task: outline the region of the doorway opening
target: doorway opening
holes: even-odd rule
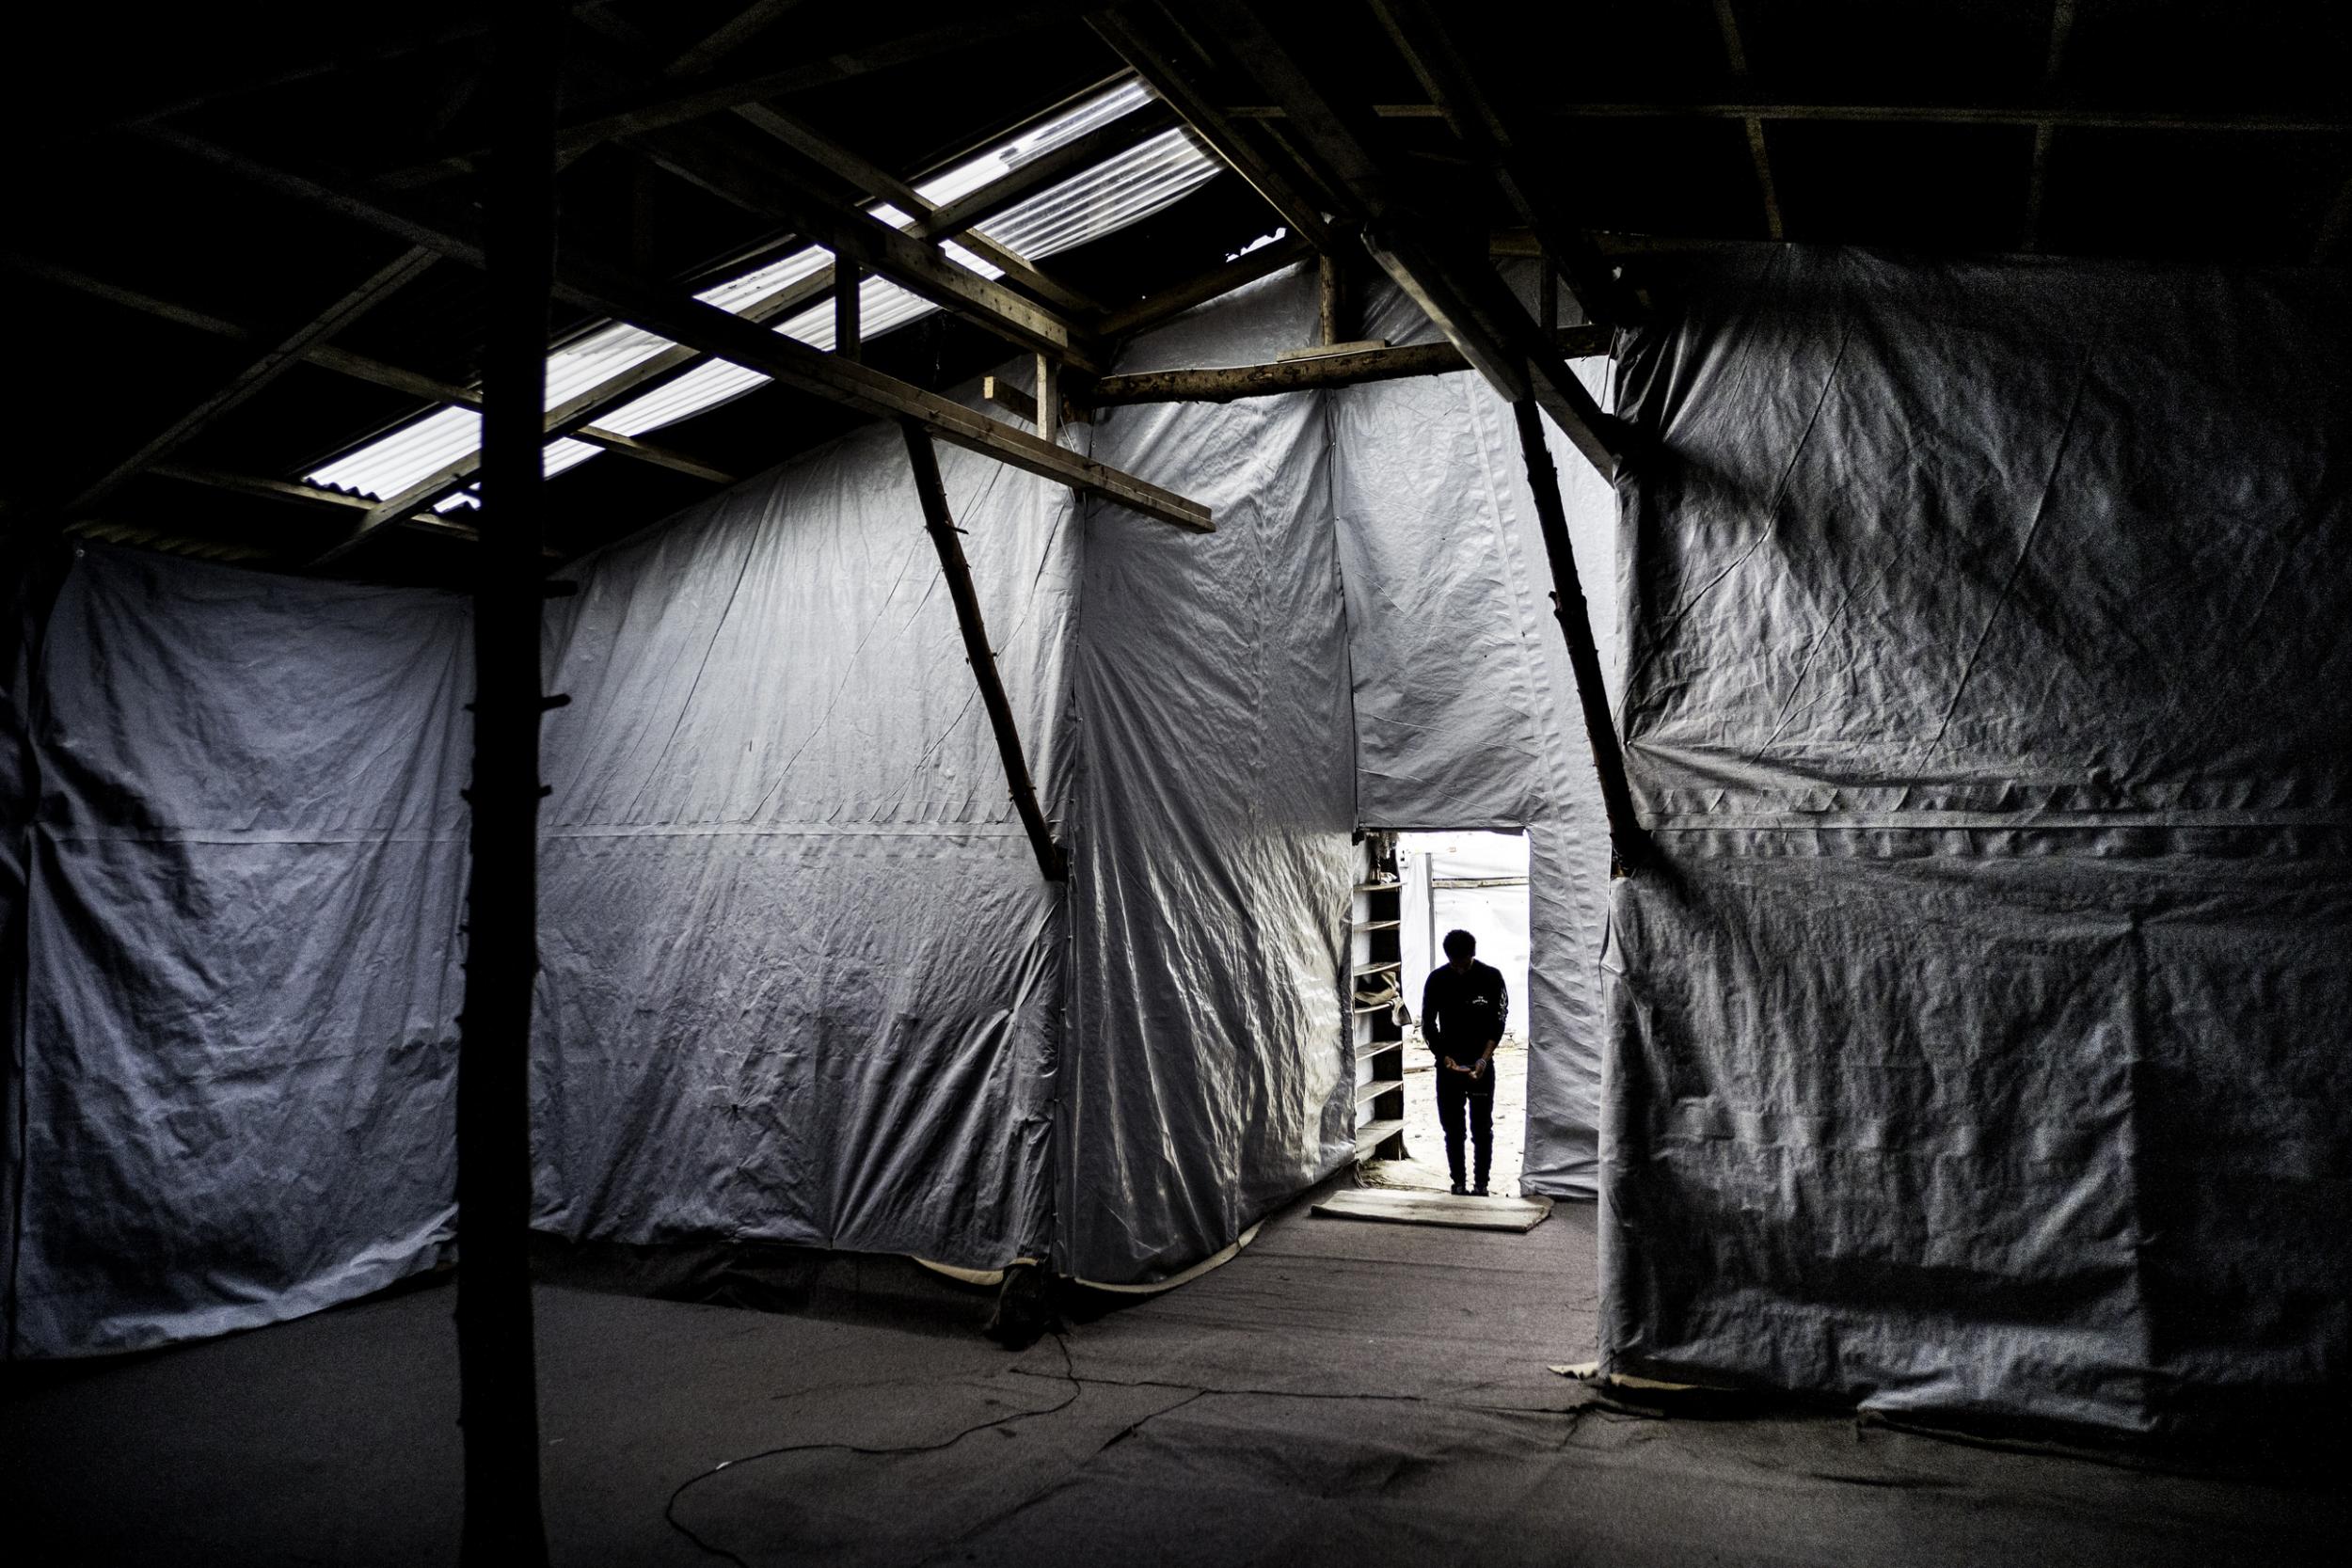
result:
[[[1525,1157],[1530,948],[1529,841],[1518,832],[1461,831],[1396,833],[1392,838],[1395,894],[1398,1065],[1388,1069],[1401,1077],[1401,1096],[1389,1101],[1400,1125],[1365,1175],[1380,1184],[1445,1187],[1449,1182],[1446,1149],[1438,1110],[1434,1056],[1422,1035],[1422,983],[1444,958],[1441,944],[1449,930],[1469,930],[1476,940],[1478,960],[1501,972],[1509,996],[1509,1012],[1494,1065],[1492,1192],[1518,1194]]]

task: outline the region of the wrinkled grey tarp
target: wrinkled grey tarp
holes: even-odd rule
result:
[[[10,1355],[133,1349],[273,1322],[365,1292],[437,1261],[451,1234],[453,1202],[453,1101],[463,845],[459,798],[469,673],[461,599],[273,577],[90,545],[71,564],[50,611],[25,713],[40,804],[21,842],[30,860],[23,940],[23,1232],[12,1254]]]
[[[1353,1153],[1353,1075],[1341,988],[1355,863],[1346,652],[1330,523],[1326,428],[1314,397],[1293,395],[1205,408],[1150,405],[1113,410],[1093,428],[1096,458],[1168,484],[1212,507],[1217,531],[1194,537],[1106,506],[1089,505],[1075,685],[1081,752],[1074,824],[1072,1028],[1062,1070],[1063,1185],[1057,1258],[1070,1274],[1114,1283],[1164,1276],[1211,1252]],[[1313,315],[1303,280],[1292,276],[1168,327],[1128,350],[1122,369],[1212,364],[1248,357]]]
[[[574,699],[547,722],[543,952],[535,1097],[541,1226],[569,1236],[640,1242],[716,1235],[903,1253],[984,1269],[1043,1249],[1050,1226],[1048,1164],[1063,962],[1060,890],[1043,881],[1017,820],[896,427],[859,432],[566,570],[583,588],[549,619],[549,685]],[[1025,746],[1050,814],[1068,786],[1062,723],[1075,546],[1071,493],[974,454],[941,448],[943,477]]]
[[[1633,785],[1667,863],[1616,886],[1604,1169],[1604,1350],[1621,1368],[1838,1393],[1884,1408],[1940,1407],[2144,1428],[2265,1417],[2344,1397],[2352,1282],[2352,864],[2345,834],[2352,754],[2352,515],[2347,516],[2352,294],[2344,277],[2054,263],[1907,265],[1864,254],[1794,249],[1702,270],[1684,305],[1636,336],[1620,363],[1619,404],[1659,445],[1629,479],[1626,724]]]
[[[1460,373],[1429,388],[1120,411],[1065,438],[1216,508],[1218,532],[1192,537],[952,450],[940,458],[1033,772],[1075,868],[1066,891],[1041,883],[1015,819],[894,430],[857,433],[569,568],[582,593],[549,606],[548,684],[574,700],[548,719],[535,1126],[539,1224],[568,1236],[642,1242],[712,1235],[908,1252],[978,1267],[1048,1250],[1070,1273],[1113,1282],[1160,1276],[1218,1248],[1353,1149],[1343,966],[1357,808],[1355,705],[1382,703],[1378,826],[1526,820],[1538,870],[1532,1183],[1573,1192],[1590,1163],[1595,1033],[1586,989],[1601,883],[1589,804],[1529,783],[1553,758],[1591,787],[1541,592],[1515,576],[1538,558],[1502,411]],[[439,1257],[449,1224],[448,1101],[463,832],[465,605],[439,594],[351,589],[94,549],[68,578],[39,666],[31,733],[45,796],[22,942],[33,1183],[17,1268],[20,1353],[68,1354],[212,1333],[342,1300]],[[1294,272],[1131,344],[1124,367],[1262,361],[1311,333],[1311,287]],[[1355,616],[1363,574],[1408,574],[1396,614]],[[1413,752],[1398,690],[1450,708]],[[1427,333],[1376,298],[1385,335]],[[1469,623],[1432,653],[1423,618]],[[1462,650],[1489,648],[1505,675],[1485,680]]]
[[[1511,409],[1477,375],[1465,372],[1347,388],[1329,395],[1341,548],[1347,600],[1363,823],[1391,829],[1526,828],[1531,837],[1531,980],[1522,1016],[1531,1047],[1523,1192],[1590,1197],[1597,1189],[1600,952],[1605,926],[1610,848],[1564,637],[1550,609],[1550,576]],[[1580,574],[1607,674],[1614,676],[1614,490],[1547,421]],[[1372,318],[1402,341],[1422,336],[1398,304],[1375,293]],[[1595,359],[1577,368],[1598,394],[1608,362]]]

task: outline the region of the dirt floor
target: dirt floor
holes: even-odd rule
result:
[[[1654,1418],[1596,1404],[1593,1391],[1547,1370],[1593,1354],[1596,1306],[1593,1210],[1566,1204],[1526,1236],[1311,1218],[1299,1203],[1226,1267],[1160,1297],[1076,1310],[1065,1330],[1014,1354],[978,1335],[990,1300],[891,1259],[813,1262],[782,1313],[654,1300],[560,1283],[539,1289],[547,1510],[557,1564],[2174,1564],[2336,1562],[2351,1516],[2335,1492],[2161,1474],[2041,1454],[1996,1451],[1860,1425],[1849,1416],[1782,1414],[1738,1420]],[[427,1564],[453,1562],[459,1502],[451,1290],[443,1282],[215,1342],[60,1371],[13,1372],[0,1430],[14,1564]]]

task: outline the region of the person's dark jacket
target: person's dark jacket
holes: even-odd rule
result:
[[[1473,959],[1467,971],[1456,971],[1450,962],[1432,972],[1423,985],[1421,1022],[1425,1042],[1441,1060],[1449,1055],[1468,1068],[1489,1042],[1502,1038],[1509,1011],[1507,988],[1500,971]]]

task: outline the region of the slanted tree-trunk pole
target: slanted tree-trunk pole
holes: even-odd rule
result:
[[[1066,881],[1068,875],[1066,855],[1054,840],[1040,805],[1007,695],[1003,688],[968,564],[952,520],[930,433],[920,422],[907,418],[901,423],[928,529],[939,556],[970,664],[995,738],[1014,805],[1033,847],[1041,874],[1048,881]]]
[[[1600,787],[1613,853],[1613,871],[1619,876],[1644,867],[1652,860],[1652,845],[1635,816],[1621,749],[1610,712],[1597,648],[1578,575],[1556,470],[1545,441],[1543,417],[1531,397],[1513,404],[1520,444],[1552,577],[1555,613],[1563,629]]]
[[[1221,403],[1311,388],[1334,388],[1410,377],[1455,372],[1474,368],[1458,347],[1442,342],[1378,348],[1252,365],[1136,372],[1102,377],[1071,402],[1083,407],[1107,407],[1136,404],[1180,402]],[[1565,357],[1581,357],[1609,354],[1611,332],[1594,325],[1557,330],[1549,339]]]
[[[484,257],[490,295],[485,360],[484,489],[474,598],[475,681],[468,942],[457,1112],[460,1268],[457,1309],[465,1484],[462,1560],[469,1568],[548,1563],[541,1507],[534,1333],[528,1255],[532,1173],[528,1085],[532,999],[537,971],[536,898],[541,694],[541,562],[545,372],[554,273],[556,84],[565,6],[554,0],[517,0],[500,10],[493,65],[500,116],[486,188]]]

